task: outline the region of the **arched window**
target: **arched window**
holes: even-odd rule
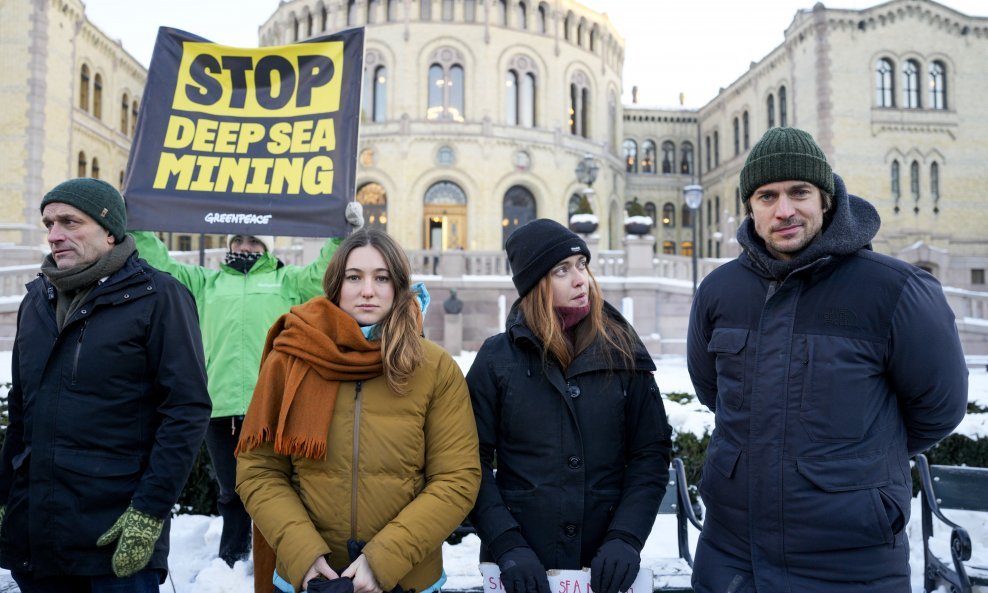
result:
[[[526,127],[535,127],[535,107],[537,87],[537,81],[534,61],[525,56],[517,56],[511,60],[509,69],[505,76],[505,93],[506,119],[508,124]]]
[[[779,107],[779,125],[782,127],[787,127],[787,100],[786,96],[787,94],[785,86],[780,86],[778,93]]]
[[[429,70],[429,82],[427,119],[463,122],[465,114],[465,93],[464,88],[465,78],[462,63],[463,59],[457,50],[446,48],[441,48],[434,55],[434,60]]]
[[[693,145],[689,142],[683,142],[681,145],[681,154],[682,156],[680,166],[680,173],[686,175],[694,175]]]
[[[536,205],[534,195],[526,188],[518,184],[508,189],[504,196],[502,216],[502,244],[513,231],[520,226],[537,218]]]
[[[663,205],[662,226],[666,228],[675,228],[675,217],[676,213],[674,203],[668,202]]]
[[[900,172],[900,165],[898,160],[893,160],[890,169],[890,186],[894,207],[894,212],[898,213],[900,209],[899,204],[901,197]]]
[[[424,196],[424,202],[427,204],[437,204],[464,205],[468,202],[465,192],[455,183],[450,181],[441,181],[434,184],[427,189]]]
[[[124,183],[124,175],[125,177],[124,171],[121,170],[119,174],[119,180],[118,189],[123,189]]]
[[[97,119],[101,119],[102,111],[102,88],[103,88],[101,75],[98,73],[94,76],[93,99],[93,114]]]
[[[574,16],[571,10],[567,14],[564,20],[563,29],[563,35],[565,41],[571,41],[573,25]]]
[[[617,100],[615,92],[611,90],[608,95],[608,137],[611,149],[612,150],[616,150],[618,142],[617,137]]]
[[[348,26],[356,26],[358,19],[358,13],[356,4],[357,4],[356,0],[347,0],[346,22]]]
[[[877,61],[875,69],[876,77],[875,81],[876,89],[876,105],[879,107],[895,107],[894,94],[894,67],[892,61],[887,58],[881,58]]]
[[[365,223],[369,228],[375,228],[383,231],[387,231],[387,197],[385,189],[378,183],[371,182],[364,185],[359,188],[356,195],[356,199],[363,207]]]
[[[329,25],[328,20],[328,8],[324,4],[320,8],[320,32],[326,32]],[[399,0],[389,0],[389,16],[392,7]]]
[[[138,118],[138,104],[136,100],[132,102],[131,113],[131,130],[130,130],[132,137],[136,132],[136,126]]]
[[[676,244],[672,241],[663,241],[662,247],[663,251],[663,254],[670,255],[676,255]]]
[[[713,133],[713,152],[714,166],[715,168],[719,167],[719,132],[715,130]]]
[[[646,214],[652,221],[650,227],[652,229],[656,228],[658,223],[657,210],[655,204],[651,202],[646,202],[644,205],[644,210]]]
[[[363,99],[363,116],[365,120],[376,122],[382,122],[386,120],[388,75],[386,65],[371,65],[367,68],[371,75],[365,75],[364,82],[365,88]],[[368,58],[374,57],[374,62],[380,61],[380,56],[376,54],[368,54]]]
[[[929,69],[929,108],[939,110],[946,110],[948,105],[947,100],[946,73],[946,67],[942,61],[937,60],[931,63]]]
[[[581,18],[577,26],[575,43],[580,47],[585,47],[585,41],[587,25],[587,22],[585,18]]]
[[[431,21],[431,8],[432,0],[420,0],[420,21]]]
[[[313,25],[314,27],[314,21],[313,16],[311,12],[306,12],[306,37],[308,38],[313,36],[314,30]]]
[[[656,144],[651,140],[645,140],[642,144],[642,154],[640,164],[642,174],[643,173],[655,174],[656,172],[655,162],[656,158]]]
[[[77,177],[87,177],[87,162],[85,153],[81,150],[78,155],[77,168]]]
[[[930,196],[934,206],[934,214],[939,212],[938,204],[940,197],[940,187],[939,166],[937,162],[933,162],[930,166]]]
[[[737,157],[740,153],[740,129],[739,120],[736,116],[733,120],[734,151]]]
[[[91,167],[91,177],[98,179],[100,178],[100,167],[98,159],[95,157],[93,157]]]
[[[573,77],[570,84],[570,101],[568,114],[569,118],[568,122],[571,134],[589,138],[589,117],[590,103],[589,78],[582,71],[578,71]]]
[[[662,155],[663,153],[662,170],[662,174],[672,174],[675,161],[675,146],[673,142],[669,141],[662,142]]]
[[[920,68],[917,61],[911,59],[906,61],[903,70],[903,107],[910,109],[917,109],[921,107],[920,102],[920,88],[919,84]]]
[[[83,63],[80,70],[80,80],[79,103],[79,107],[85,111],[89,112],[89,95],[90,73],[89,67]]]
[[[518,28],[522,30],[527,30],[528,26],[527,19],[527,6],[526,1],[522,0],[518,2],[516,9],[516,19]]]
[[[750,147],[750,136],[749,115],[746,110],[742,115],[743,138],[743,142],[744,150],[748,150]]]
[[[122,97],[121,110],[120,129],[121,133],[126,134],[129,130],[129,117],[130,102],[127,93],[124,93]]]
[[[299,41],[301,33],[301,26],[298,17],[293,15],[293,41]]]
[[[704,140],[705,144],[705,155],[706,171],[709,172],[712,167],[711,149],[712,145],[710,135],[707,135]]]
[[[918,214],[919,210],[918,204],[920,197],[920,188],[919,169],[919,165],[917,161],[913,161],[910,166],[910,183],[911,195],[914,202],[914,212]]]
[[[693,224],[693,210],[684,203],[681,208],[681,228],[691,228]]]
[[[766,100],[767,120],[768,128],[772,128],[775,127],[775,102],[774,95],[770,93]]]
[[[497,0],[497,9],[496,24],[503,26],[507,26],[508,22],[507,0]]]
[[[536,29],[538,33],[545,34],[547,31],[548,13],[549,9],[545,2],[541,2],[538,7],[538,11]]]
[[[592,52],[596,52],[597,46],[597,40],[599,36],[599,30],[598,25],[594,24],[590,31],[589,42],[589,50]]]
[[[623,143],[623,152],[626,165],[626,172],[631,173],[637,173],[637,143],[631,139],[626,139]]]

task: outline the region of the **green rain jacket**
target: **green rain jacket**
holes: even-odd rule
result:
[[[272,324],[292,307],[322,294],[322,279],[328,263],[341,240],[331,237],[324,244],[317,259],[306,266],[284,265],[270,253],[263,254],[246,275],[223,264],[216,270],[178,262],[171,258],[165,245],[151,232],[131,232],[135,238],[139,255],[151,265],[172,275],[190,290],[197,304],[205,354],[209,394],[212,400],[212,417],[242,416],[246,413],[257,379],[262,351],[267,333]]]

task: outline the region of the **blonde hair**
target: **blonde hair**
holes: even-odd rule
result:
[[[634,366],[635,341],[630,327],[604,314],[603,307],[603,296],[594,276],[588,267],[588,291],[590,310],[586,318],[577,325],[576,337],[573,342],[568,339],[553,305],[552,281],[549,275],[544,276],[533,289],[520,299],[519,306],[527,326],[543,344],[543,363],[550,354],[564,370],[571,364],[576,355],[599,337],[608,347],[601,349],[608,360],[608,367],[613,366],[612,353],[617,352],[629,369]]]
[[[418,302],[411,288],[411,274],[410,265],[403,250],[392,237],[380,230],[364,228],[353,233],[340,244],[328,265],[323,280],[323,288],[327,297],[338,306],[348,258],[351,252],[360,247],[370,246],[379,252],[383,258],[394,288],[394,299],[392,308],[378,324],[378,332],[381,341],[382,361],[386,380],[392,391],[399,395],[408,394],[408,381],[423,357],[423,349],[419,337],[420,315]]]

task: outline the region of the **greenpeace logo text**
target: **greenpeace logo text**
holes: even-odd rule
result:
[[[213,212],[205,214],[204,221],[211,224],[217,223],[265,225],[269,224],[272,215],[268,214],[263,215],[244,213],[226,213]]]

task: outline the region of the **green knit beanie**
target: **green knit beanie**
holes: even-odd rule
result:
[[[808,181],[832,196],[834,192],[834,183],[832,170],[823,152],[810,135],[801,129],[786,128],[770,128],[750,151],[740,174],[740,191],[742,200],[747,201],[760,186],[770,183],[791,180]]]
[[[104,181],[92,178],[77,178],[62,182],[47,193],[41,203],[42,214],[47,204],[54,202],[67,204],[80,210],[92,218],[114,236],[118,244],[123,241],[126,232],[127,216],[123,198],[116,188]]]

